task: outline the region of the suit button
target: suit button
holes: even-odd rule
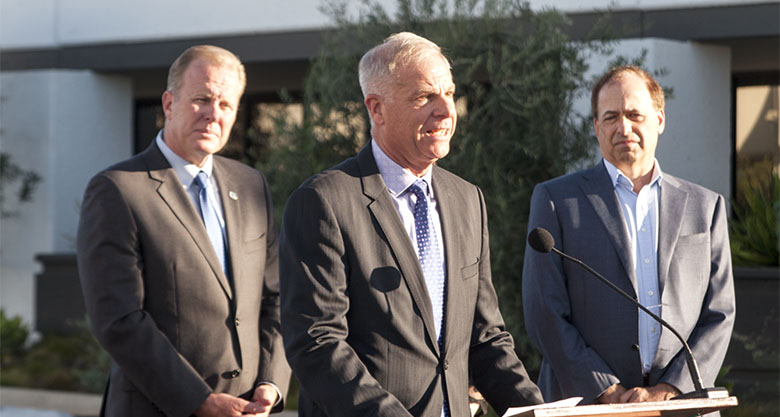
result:
[[[240,370],[237,369],[232,371],[231,372],[230,374],[231,378],[237,378],[240,374]]]
[[[446,370],[448,369],[448,361],[445,359],[443,363],[443,369]]]
[[[639,350],[640,352],[640,346],[637,344],[633,344],[631,347],[631,349],[638,352]]]
[[[240,322],[237,316],[234,321],[236,327],[238,327],[240,324]]]

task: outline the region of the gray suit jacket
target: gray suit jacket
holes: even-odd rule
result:
[[[487,221],[484,201],[479,188],[434,165],[431,182],[440,209],[446,258],[447,283],[443,347],[440,351],[435,335],[432,310],[418,258],[375,163],[370,146],[366,147],[355,157],[306,181],[287,201],[280,242],[280,271],[286,278],[281,285],[283,336],[288,359],[301,384],[299,407],[300,416],[440,416],[445,386],[453,417],[469,416],[467,391],[469,378],[500,413],[509,406],[541,402],[541,397],[515,353],[511,335],[505,330],[491,281]]]
[[[262,174],[240,163],[214,156],[214,174],[219,187],[226,223],[231,279],[224,274],[200,217],[183,188],[180,181],[154,142],[145,151],[98,174],[90,181],[84,196],[78,233],[78,262],[85,301],[93,332],[114,361],[103,406],[107,416],[186,416],[192,414],[210,392],[223,392],[250,398],[258,381],[272,382],[286,391],[290,372],[284,357],[280,331],[278,298],[277,241],[269,189]],[[227,192],[233,192],[237,199],[230,198]]]
[[[607,388],[617,382],[628,388],[643,385],[643,375],[638,348],[638,309],[580,267],[553,254],[541,254],[526,246],[523,276],[523,303],[527,330],[544,357],[538,384],[547,401],[572,396],[582,396],[590,403]],[[658,246],[658,274],[663,318],[686,338],[698,362],[706,386],[712,386],[728,347],[735,314],[734,292],[724,198],[711,191],[664,173],[660,192]],[[529,230],[542,226],[553,235],[557,248],[585,262],[636,299],[637,282],[632,263],[628,236],[616,195],[603,162],[593,168],[538,184],[532,196]],[[649,378],[650,386],[664,381],[686,393],[693,390],[681,344],[668,329],[663,329],[658,349]]]

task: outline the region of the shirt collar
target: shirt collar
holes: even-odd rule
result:
[[[385,154],[373,138],[372,140],[372,152],[381,176],[392,196],[397,198],[419,179],[424,180],[428,185],[428,194],[433,200],[433,190],[431,185],[432,169],[430,169],[420,178],[412,174],[410,170],[402,167]]]
[[[204,171],[210,178],[213,170],[213,159],[211,154],[207,157],[203,167],[199,167],[185,160],[170,149],[163,139],[163,130],[160,130],[155,140],[157,145],[169,163],[184,186],[189,187],[192,183],[200,171]]]
[[[626,176],[614,165],[605,159],[602,159],[614,188],[620,183],[629,186],[629,188],[633,189],[633,182]],[[648,184],[652,186],[658,184],[659,184],[662,178],[662,174],[659,163],[656,158],[654,160],[654,164],[650,183]]]

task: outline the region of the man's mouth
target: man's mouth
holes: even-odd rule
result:
[[[441,128],[437,129],[431,129],[424,132],[428,135],[435,136],[444,136],[448,135],[450,130],[446,128]]]

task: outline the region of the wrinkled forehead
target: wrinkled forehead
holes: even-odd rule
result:
[[[629,73],[625,73],[615,77],[603,86],[598,95],[598,106],[600,114],[612,110],[610,111],[629,109],[639,109],[653,106],[652,98],[644,80],[637,76]]]
[[[445,83],[447,88],[454,83],[448,60],[438,55],[431,55],[397,66],[394,76],[395,82],[401,86],[414,79],[440,86]]]

